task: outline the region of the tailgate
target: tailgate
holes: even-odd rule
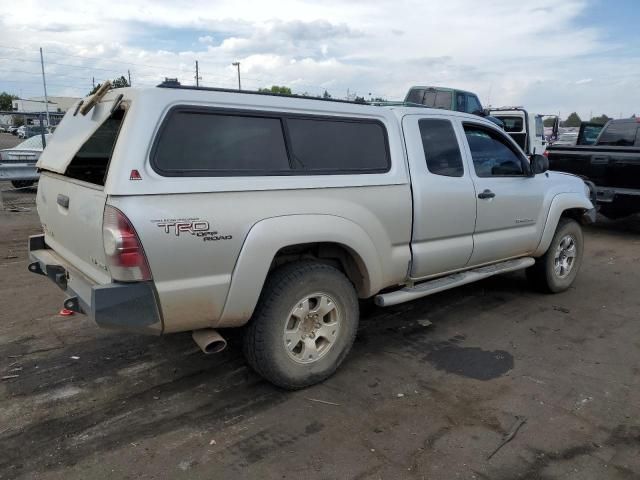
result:
[[[112,281],[107,269],[103,244],[102,229],[103,214],[106,201],[106,195],[101,188],[43,170],[40,178],[37,197],[37,207],[45,236],[45,243],[78,270],[97,283],[104,284]]]

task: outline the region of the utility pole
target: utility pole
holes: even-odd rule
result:
[[[94,90],[95,88],[95,77],[92,77],[92,86]]]
[[[131,77],[130,70],[128,70],[128,82],[130,87],[132,86],[131,81]]]
[[[47,126],[49,127],[51,126],[50,122],[48,104],[48,99],[46,87],[45,73],[44,68],[43,55],[43,51],[41,47],[40,48],[41,66],[44,91],[45,105],[46,110]]]
[[[199,80],[201,80],[203,78],[199,76],[199,67],[197,59],[195,62],[195,73],[196,87],[199,87]]]
[[[233,62],[232,65],[237,67],[238,83],[238,90],[241,90],[241,85],[240,66],[240,62]]]

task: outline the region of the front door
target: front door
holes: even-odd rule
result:
[[[528,176],[528,161],[522,152],[508,136],[494,128],[472,122],[464,122],[463,126],[465,134],[469,168],[471,169],[477,197],[477,216],[474,234],[474,250],[469,265],[479,265],[528,254],[535,250],[539,241],[541,229],[546,219],[546,210],[543,206],[546,175]]]
[[[473,250],[473,234],[476,217],[476,201],[474,187],[469,170],[465,164],[460,146],[464,139],[464,132],[445,116],[435,115],[406,115],[402,121],[411,175],[413,202],[412,264],[410,276],[415,279],[439,274],[466,267]]]

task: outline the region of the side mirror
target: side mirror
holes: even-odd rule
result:
[[[535,154],[530,157],[530,162],[531,174],[534,175],[543,173],[549,170],[549,162],[547,156]]]

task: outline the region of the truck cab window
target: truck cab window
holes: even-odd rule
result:
[[[610,123],[609,126],[604,129],[598,142],[598,145],[621,146],[634,146],[636,137],[636,132],[638,128],[638,124],[634,121],[626,122]]]
[[[438,119],[420,119],[419,126],[427,167],[430,172],[437,175],[456,177],[463,177],[464,171],[459,146],[451,121]]]
[[[467,140],[471,153],[476,174],[480,177],[521,176],[525,174],[522,158],[509,143],[509,142],[498,133],[475,125],[465,125],[464,127]]]
[[[460,112],[467,112],[466,106],[467,104],[466,99],[466,95],[463,93],[460,92],[456,93],[456,110]]]
[[[482,111],[482,107],[478,99],[475,95],[467,95],[467,105],[466,112],[469,113],[473,113],[480,112]]]

